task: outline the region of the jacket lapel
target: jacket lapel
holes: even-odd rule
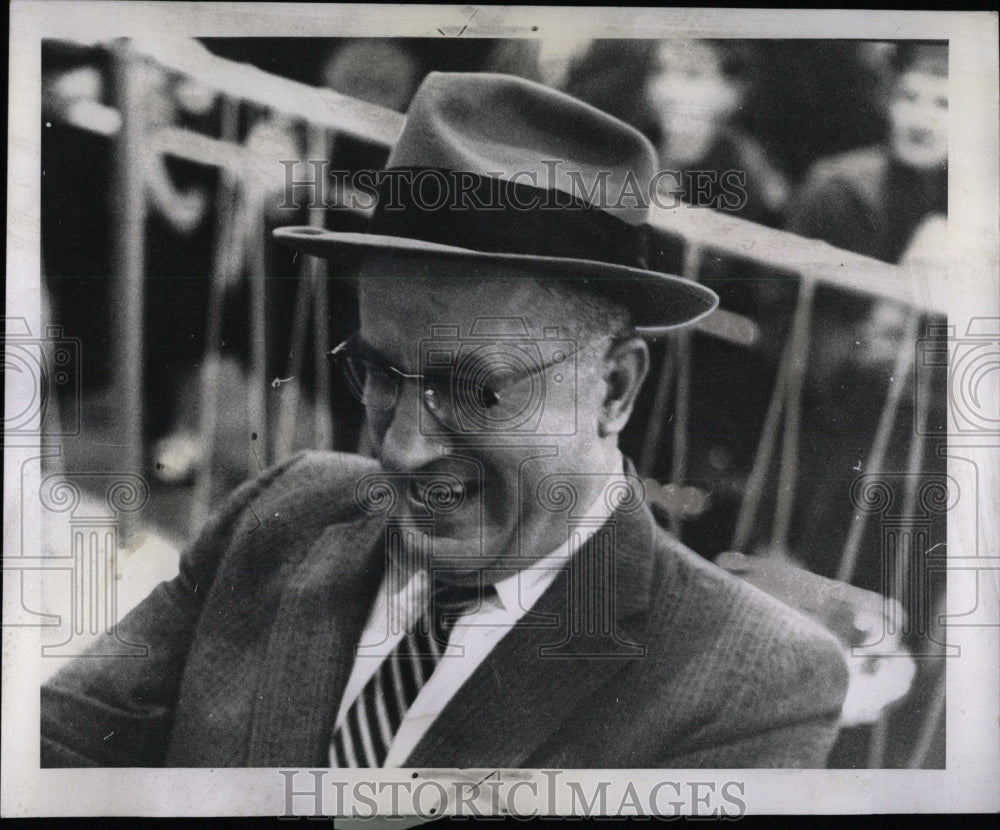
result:
[[[267,650],[262,681],[253,717],[247,766],[325,766],[337,706],[353,665],[355,645],[359,640],[384,571],[383,546],[376,544],[385,526],[381,517],[365,516],[350,523],[331,525],[313,546],[292,577],[282,597]]]
[[[618,672],[643,657],[652,580],[654,520],[644,504],[637,511],[616,513],[574,557],[532,609],[498,644],[451,700],[406,760],[407,767],[519,767],[559,729],[565,720],[601,686],[611,681]]]

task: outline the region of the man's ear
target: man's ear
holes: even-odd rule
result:
[[[618,434],[624,427],[631,415],[636,398],[649,369],[650,359],[648,346],[644,340],[637,336],[614,343],[610,348],[606,357],[605,370],[606,396],[601,409],[598,427],[602,437]]]

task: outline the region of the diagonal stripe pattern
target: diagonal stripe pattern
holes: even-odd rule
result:
[[[335,731],[333,741],[334,757],[339,768],[382,767],[405,714],[433,672],[444,652],[454,624],[464,613],[476,609],[489,592],[495,592],[492,586],[467,588],[444,586],[432,592],[428,610],[382,663],[348,710],[343,722]]]

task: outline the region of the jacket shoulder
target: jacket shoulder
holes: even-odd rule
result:
[[[374,460],[350,453],[315,451],[306,451],[296,456],[278,472],[269,475],[266,489],[261,492],[270,501],[286,503],[297,512],[322,508],[332,521],[353,514],[360,506],[357,489],[364,482],[365,476],[378,472],[381,468]]]
[[[669,583],[665,582],[658,587],[670,598],[661,606],[673,619],[674,626],[710,649],[709,656],[729,650],[737,665],[778,664],[788,649],[822,657],[833,655],[838,666],[843,662],[836,638],[818,623],[777,599],[706,560],[670,537],[660,541],[660,559],[670,561],[663,575],[669,574]]]
[[[665,670],[675,677],[679,692],[690,705],[692,719],[701,722],[706,729],[765,731],[812,719],[837,717],[846,694],[848,675],[842,648],[834,636],[816,622],[760,590],[707,561],[670,538],[660,544],[659,554],[663,577],[659,584],[656,615],[661,633],[670,639],[662,658]]]
[[[336,452],[307,451],[297,455],[282,465],[266,472],[249,484],[255,502],[265,507],[285,507],[289,512],[284,514],[287,519],[302,514],[319,515],[328,522],[340,520],[356,513],[360,506],[356,491],[367,475],[378,472],[380,467],[374,460],[353,454]],[[249,494],[237,490],[228,501],[237,500],[247,504]],[[266,527],[270,519],[283,517],[270,514],[256,517]]]

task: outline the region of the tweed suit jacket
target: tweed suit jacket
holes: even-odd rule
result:
[[[847,688],[847,672],[839,647],[831,636],[795,612],[695,555],[665,532],[645,506],[612,516],[614,545],[587,545],[577,553],[602,580],[612,633],[577,625],[566,573],[556,578],[528,615],[503,638],[451,700],[406,760],[409,767],[591,768],[693,768],[822,767],[836,734],[836,723]],[[148,645],[147,657],[87,657],[68,665],[41,691],[41,760],[43,766],[325,767],[336,713],[373,598],[383,577],[385,519],[361,509],[354,494],[358,481],[379,468],[369,459],[338,453],[306,453],[239,487],[182,556],[180,574],[157,588],[118,625],[116,638]]]

